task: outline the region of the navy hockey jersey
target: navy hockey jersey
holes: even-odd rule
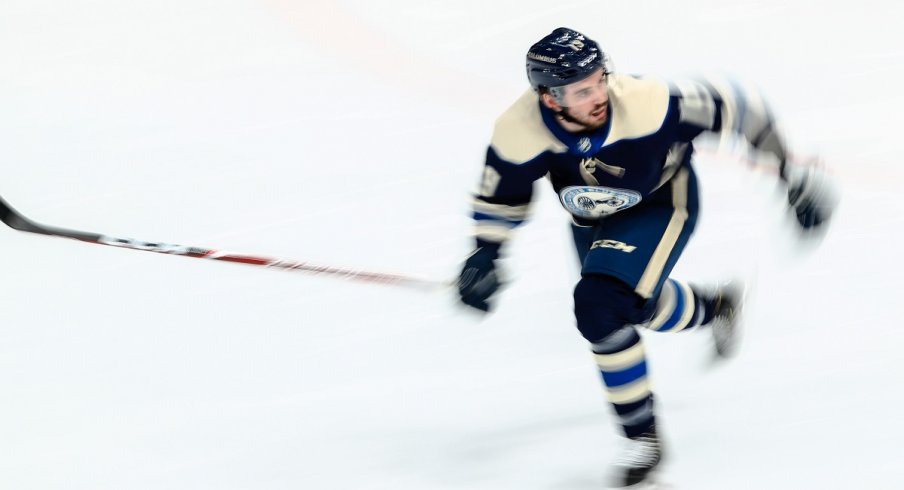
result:
[[[609,117],[605,125],[596,131],[578,134],[568,133],[555,120],[555,115],[539,101],[536,92],[529,90],[498,118],[488,150],[481,184],[473,204],[477,239],[491,242],[504,242],[512,230],[526,219],[535,181],[546,176],[562,203],[578,224],[589,225],[611,214],[642,203],[644,198],[670,180],[681,166],[690,165],[694,139],[705,131],[729,133],[743,137],[756,149],[774,154],[779,161],[785,158],[783,144],[776,130],[768,107],[755,92],[742,90],[728,81],[689,81],[674,83],[614,74],[609,76]]]

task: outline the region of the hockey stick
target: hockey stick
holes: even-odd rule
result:
[[[54,227],[41,224],[29,219],[16,210],[0,196],[0,220],[13,229],[25,232],[73,239],[85,242],[143,251],[245,264],[315,274],[325,274],[350,279],[389,285],[405,286],[421,289],[436,289],[446,287],[452,284],[443,282],[403,275],[373,272],[312,264],[305,262],[248,255],[188,246],[142,241],[132,239],[112,237],[100,234]]]

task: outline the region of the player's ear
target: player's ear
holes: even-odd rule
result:
[[[561,107],[558,103],[553,95],[547,92],[545,92],[540,94],[541,102],[548,108],[554,111],[557,111],[561,109]]]

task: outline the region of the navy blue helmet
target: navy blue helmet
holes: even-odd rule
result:
[[[610,72],[607,58],[596,42],[586,37],[581,33],[571,29],[560,27],[533,45],[529,50],[526,56],[526,66],[528,79],[535,91],[563,86],[583,79],[602,66],[606,73]]]

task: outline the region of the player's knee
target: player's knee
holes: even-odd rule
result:
[[[596,274],[583,276],[574,289],[574,310],[578,328],[583,337],[591,342],[596,342],[607,337],[626,325],[637,324],[644,321],[643,300],[633,289],[621,280],[608,276]]]

